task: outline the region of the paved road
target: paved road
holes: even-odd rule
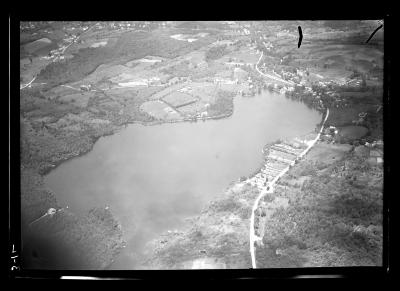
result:
[[[31,85],[32,83],[36,78],[36,75],[30,82],[22,86],[20,86],[20,90],[25,88]]]
[[[262,187],[258,187],[260,191],[259,195],[256,199],[253,205],[252,210],[250,221],[250,232],[249,237],[250,247],[250,251],[252,263],[252,268],[256,269],[255,247],[254,245],[256,241],[260,241],[263,239],[255,234],[254,224],[255,212],[258,206],[260,200],[265,194],[269,193],[273,193],[273,187],[276,182],[290,169],[290,165],[281,171],[272,181],[267,184],[267,186]],[[316,138],[308,143],[308,147],[295,159],[297,160],[305,155],[315,144],[319,139],[323,129],[326,121],[329,115],[329,109],[327,109],[326,116],[324,120],[320,130]],[[295,165],[295,161],[293,161],[291,165]],[[266,189],[269,187],[269,190]]]
[[[263,52],[262,52],[258,61],[256,65],[256,69],[259,73],[265,77],[267,77],[277,81],[282,82],[288,85],[292,85],[296,84],[294,82],[290,82],[277,77],[272,75],[261,72],[258,68],[259,63],[261,60],[263,56]]]
[[[68,88],[73,89],[77,91],[81,91],[81,89],[77,88],[67,85],[60,85],[60,86]]]

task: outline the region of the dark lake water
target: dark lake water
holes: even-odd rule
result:
[[[251,98],[236,97],[234,114],[228,119],[201,121],[194,123],[181,123],[146,126],[133,124],[113,135],[101,138],[96,143],[92,151],[87,154],[64,163],[48,174],[45,179],[47,185],[55,194],[60,205],[64,206],[68,205],[70,210],[77,213],[82,213],[96,206],[109,206],[116,218],[121,222],[125,235],[127,246],[111,268],[116,269],[133,269],[139,265],[136,259],[142,254],[145,244],[165,231],[182,228],[186,218],[199,214],[202,208],[232,182],[255,171],[262,162],[262,146],[279,138],[288,138],[302,135],[312,131],[321,120],[321,114],[308,108],[304,104],[287,99],[282,95],[266,92]]]

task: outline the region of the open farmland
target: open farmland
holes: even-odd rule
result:
[[[172,105],[173,107],[177,108],[194,103],[198,101],[198,99],[189,94],[181,92],[178,91],[178,92],[171,93],[163,98],[163,101],[167,103]]]
[[[166,121],[179,119],[180,118],[180,114],[175,110],[163,102],[159,101],[151,101],[144,103],[140,108],[148,114],[159,120],[164,120]]]

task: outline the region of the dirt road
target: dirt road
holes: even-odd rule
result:
[[[254,245],[256,241],[261,241],[263,237],[258,237],[255,233],[254,223],[255,215],[255,211],[257,210],[259,202],[264,195],[268,193],[273,193],[273,187],[278,180],[290,169],[290,165],[281,171],[274,179],[265,186],[262,187],[258,186],[260,193],[256,199],[253,205],[252,210],[250,221],[250,230],[249,237],[250,247],[250,251],[252,263],[252,268],[256,269],[255,247]],[[292,162],[292,165],[294,165],[296,160],[297,160],[304,156],[315,144],[319,139],[323,129],[326,121],[329,115],[329,109],[327,109],[326,115],[320,130],[317,136],[314,140],[309,141],[308,146],[303,152],[299,154],[295,161]]]

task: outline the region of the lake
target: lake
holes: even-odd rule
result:
[[[134,269],[138,267],[138,259],[143,252],[146,243],[168,230],[181,229],[184,225],[185,219],[199,214],[205,205],[223,191],[231,182],[236,181],[242,176],[247,176],[253,172],[261,165],[263,158],[261,150],[264,145],[279,138],[289,138],[302,135],[313,131],[322,118],[321,113],[310,109],[300,102],[290,100],[281,95],[265,91],[254,97],[235,97],[233,115],[226,119],[179,123],[148,126],[132,124],[113,135],[100,138],[89,153],[65,162],[45,176],[46,185],[52,190],[61,206],[68,206],[71,211],[81,214],[94,207],[109,207],[122,226],[127,246],[110,269]]]

